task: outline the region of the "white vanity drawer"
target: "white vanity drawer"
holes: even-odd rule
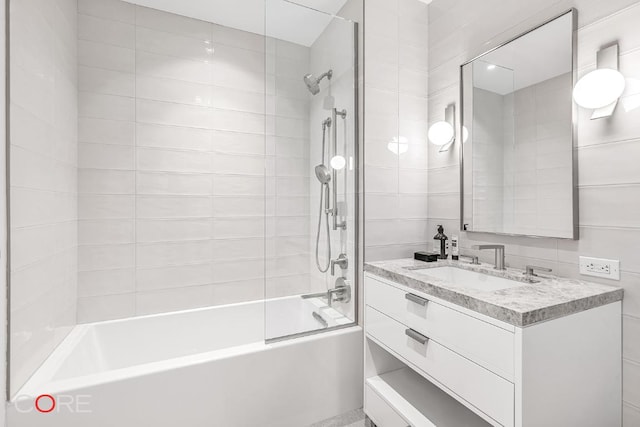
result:
[[[400,415],[368,385],[365,385],[364,410],[367,416],[380,427],[410,427],[409,423],[403,419]]]
[[[429,300],[414,293],[408,292],[370,277],[366,277],[366,304],[417,331],[509,380],[514,382],[514,333]]]
[[[367,305],[366,316],[367,334],[372,337],[446,387],[465,401],[504,426],[513,426],[514,420],[514,385],[510,382],[462,356],[452,351],[435,341],[421,336],[404,325],[372,308]]]

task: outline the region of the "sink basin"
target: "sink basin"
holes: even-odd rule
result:
[[[420,274],[442,280],[455,287],[485,291],[493,291],[512,288],[526,285],[525,283],[513,280],[498,277],[476,272],[448,266],[441,267],[413,270],[414,273]]]

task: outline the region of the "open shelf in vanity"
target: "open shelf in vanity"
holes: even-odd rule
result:
[[[380,427],[404,427],[408,426],[433,427],[486,427],[490,425],[432,383],[410,368],[405,367],[381,375],[368,378],[365,385],[365,406],[369,417]]]

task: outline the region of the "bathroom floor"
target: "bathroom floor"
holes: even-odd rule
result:
[[[365,415],[362,409],[357,409],[323,421],[314,424],[309,427],[370,427],[365,420]]]

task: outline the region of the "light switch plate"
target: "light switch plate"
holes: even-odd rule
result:
[[[580,274],[590,276],[604,278],[614,280],[620,280],[620,264],[619,260],[614,260],[595,258],[580,256]]]

